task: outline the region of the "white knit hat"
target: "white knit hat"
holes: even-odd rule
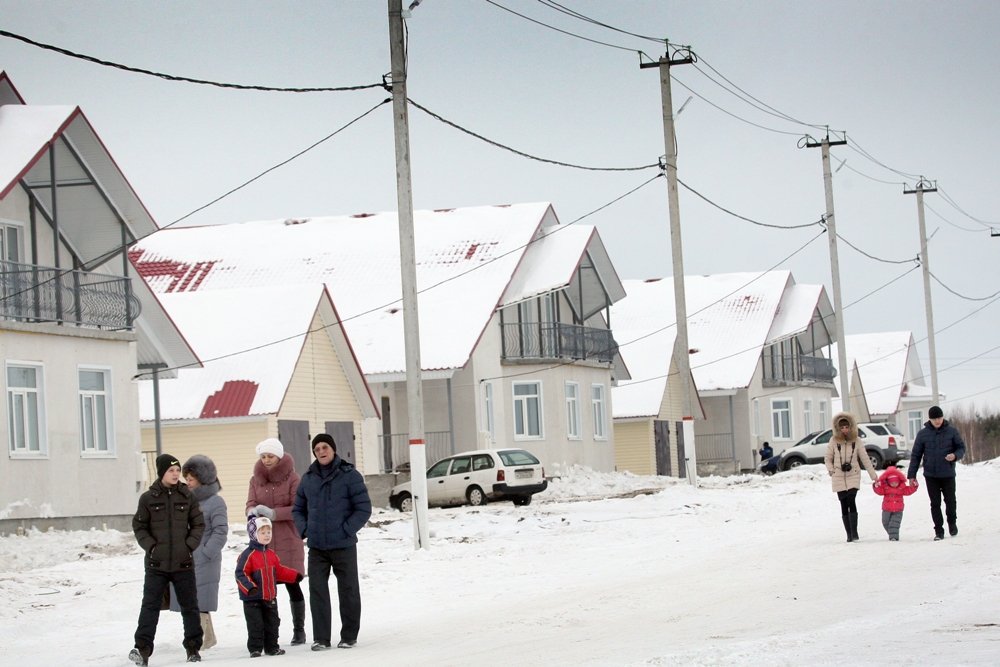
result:
[[[284,448],[281,442],[276,438],[267,438],[256,445],[256,452],[258,457],[264,454],[271,454],[280,459],[284,454]]]

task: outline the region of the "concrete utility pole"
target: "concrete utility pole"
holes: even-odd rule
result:
[[[420,351],[415,259],[415,243],[409,149],[405,49],[401,0],[388,0],[389,33],[391,54],[391,84],[394,127],[400,255],[407,389],[409,446],[415,549],[429,548],[428,510]]]
[[[691,382],[685,287],[677,178],[677,147],[675,135],[670,73],[670,67],[695,62],[689,50],[675,48],[674,55],[679,57],[671,58],[669,42],[666,54],[655,63],[640,63],[640,68],[659,68],[660,77],[665,149],[665,170],[668,187],[668,198],[675,308],[676,333],[675,354],[681,387],[683,412],[682,430],[685,458],[684,464],[687,477],[692,485],[697,486],[697,462],[693,422],[696,399]]]
[[[932,392],[934,405],[939,405],[939,398],[933,316],[931,296],[929,261],[925,223],[923,195],[926,192],[936,192],[937,188],[922,177],[913,189],[907,189],[904,184],[904,194],[916,194],[920,240],[920,260],[922,266],[928,341]]]
[[[821,147],[826,204],[826,213],[825,220],[827,228],[831,268],[835,317],[835,332],[838,342],[838,371],[842,409],[849,410],[851,404],[849,392],[849,378],[847,370],[847,356],[840,282],[837,240],[829,150],[831,146],[845,145],[847,140],[830,141],[829,134],[819,143],[807,137],[805,147]]]

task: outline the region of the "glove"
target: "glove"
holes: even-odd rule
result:
[[[274,521],[275,514],[274,510],[264,505],[257,505],[252,511],[253,515],[267,518]]]
[[[299,583],[304,579],[304,575],[301,573],[297,573],[296,580],[295,578],[295,583]]]

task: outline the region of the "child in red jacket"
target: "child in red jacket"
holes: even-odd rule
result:
[[[240,597],[243,603],[248,633],[247,647],[252,657],[260,657],[264,652],[268,655],[281,655],[286,652],[278,646],[278,630],[280,623],[276,601],[276,583],[298,583],[304,577],[298,572],[282,565],[274,551],[267,547],[272,538],[272,524],[268,518],[250,516],[247,527],[250,544],[239,556],[235,573]]]
[[[914,478],[908,486],[905,475],[894,466],[889,466],[872,486],[875,493],[884,497],[882,505],[882,522],[890,541],[898,541],[904,506],[904,496],[910,495],[918,489],[918,483]]]

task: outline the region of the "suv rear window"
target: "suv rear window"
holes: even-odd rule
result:
[[[881,436],[887,435],[886,428],[882,425],[870,424],[868,427],[869,430],[878,435],[883,435]]]
[[[505,450],[497,453],[505,466],[530,465],[535,465],[539,464],[539,460],[527,451],[523,450]]]
[[[886,423],[885,426],[890,433],[901,436],[903,435],[901,431],[897,428],[895,424],[890,423]]]

